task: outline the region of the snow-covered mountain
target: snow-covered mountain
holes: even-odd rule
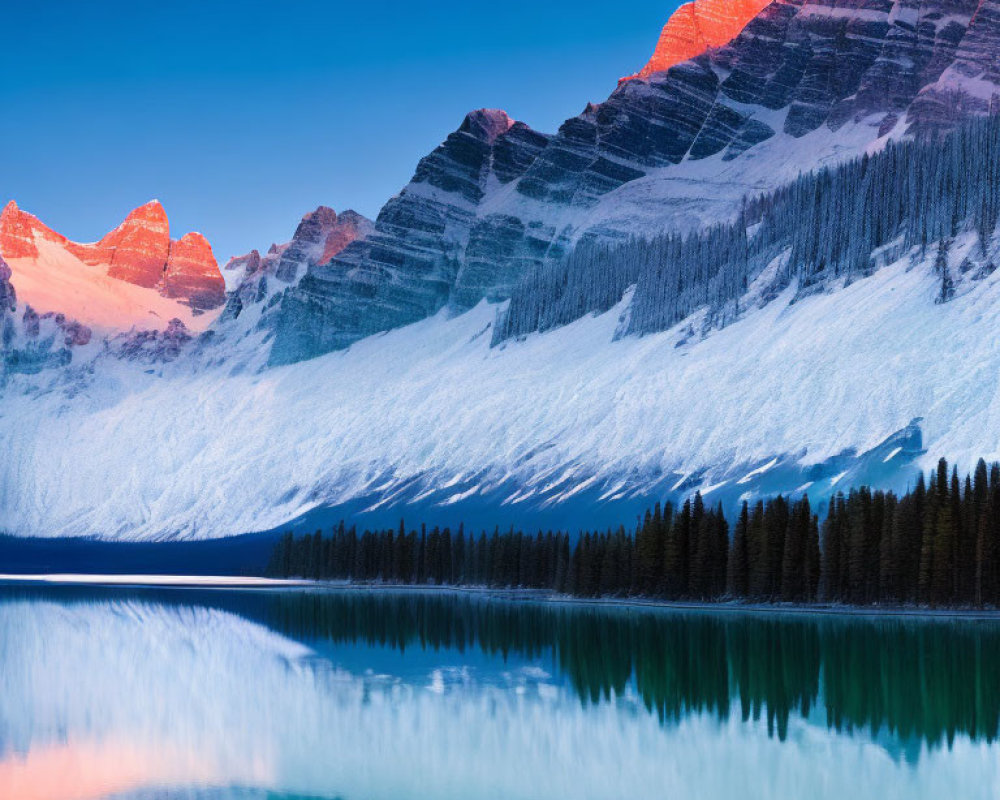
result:
[[[952,3],[873,0],[775,0],[754,17],[730,43],[645,78],[625,81],[603,104],[591,105],[548,137],[492,109],[475,112],[419,165],[411,183],[380,212],[373,235],[348,247],[335,259],[312,269],[282,301],[271,363],[288,363],[349,345],[362,337],[421,319],[446,306],[466,310],[482,299],[502,301],[527,272],[559,260],[584,235],[619,237],[695,228],[735,216],[744,197],[778,187],[805,171],[879,149],[888,137],[938,134],[972,115],[989,113],[997,87],[996,38],[1000,31],[989,2],[968,0]],[[746,10],[741,2],[728,7],[737,20]]]
[[[164,327],[174,315],[191,324],[202,315],[195,327],[204,328],[215,316],[207,313],[221,307],[225,300],[225,284],[208,241],[200,233],[188,233],[178,240],[171,239],[167,216],[160,202],[152,201],[130,213],[124,222],[96,243],[80,245],[61,236],[11,201],[0,215],[0,253],[9,265],[21,300],[40,313],[57,312],[102,329],[127,329],[133,327]]]
[[[373,519],[570,526],[624,522],[653,500],[700,491],[727,503],[762,493],[806,491],[819,500],[854,483],[904,483],[916,467],[944,455],[965,465],[978,456],[999,456],[1000,412],[995,412],[997,281],[996,205],[975,160],[1000,153],[995,124],[944,144],[943,135],[995,110],[999,23],[988,2],[923,3],[840,0],[824,4],[776,0],[722,47],[691,17],[739,27],[752,10],[744,3],[687,7],[668,26],[649,68],[547,136],[495,110],[476,111],[418,166],[412,181],[370,221],[322,208],[304,217],[291,242],[233,260],[225,309],[214,319],[184,291],[190,320],[140,334],[110,334],[88,348],[58,346],[30,359],[24,344],[34,326],[16,256],[0,269],[5,371],[0,418],[0,529],[23,535],[197,538],[321,522],[347,514]],[[629,242],[671,233],[700,235],[694,245],[662,244],[663,263],[633,265]],[[892,168],[903,157],[962,190],[923,193],[923,173]],[[677,55],[686,30],[710,49],[663,72],[654,69]],[[533,294],[536,322],[496,333]],[[173,303],[163,261],[158,280],[142,290]],[[143,269],[114,274],[114,254],[104,277],[132,288]],[[560,311],[552,316],[538,290],[556,281]],[[800,174],[850,162],[851,170],[798,181]],[[76,306],[47,324],[86,324]],[[676,253],[699,267],[671,274]],[[58,245],[82,267],[93,267],[72,245]],[[894,150],[902,139],[927,142],[924,150]],[[586,285],[573,272],[587,260]],[[32,233],[40,253],[52,243]]]
[[[225,282],[207,240],[200,233],[188,233],[178,240],[171,239],[168,219],[160,202],[152,201],[131,212],[123,223],[95,243],[81,244],[68,240],[10,201],[0,216],[0,327],[3,346],[3,373],[26,373],[87,362],[109,346],[126,351],[178,337],[190,339],[189,332],[205,331],[218,316],[225,299]]]

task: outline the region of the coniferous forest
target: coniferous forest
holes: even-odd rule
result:
[[[513,291],[509,305],[499,313],[493,343],[566,324],[592,312],[603,313],[619,302],[628,286],[636,287],[622,333],[642,335],[669,329],[700,309],[708,309],[704,323],[710,327],[728,325],[745,310],[747,291],[772,263],[777,269],[759,289],[766,299],[797,280],[800,291],[814,291],[835,280],[850,280],[868,275],[913,248],[932,260],[940,285],[939,302],[950,300],[957,275],[950,274],[946,257],[957,235],[974,232],[978,241],[974,278],[983,278],[995,269],[988,253],[1000,207],[1000,116],[995,115],[963,125],[942,140],[889,142],[882,151],[810,173],[775,191],[747,198],[737,219],[688,234],[673,233],[611,241],[583,237],[562,261],[530,271]]]
[[[463,527],[408,530],[402,521],[397,529],[359,531],[341,522],[333,531],[296,537],[287,532],[276,545],[267,570],[271,576],[395,584],[535,589],[586,598],[637,597],[687,601],[740,600],[764,602],[966,606],[1000,606],[1000,463],[979,461],[973,473],[963,478],[942,459],[937,468],[903,495],[863,487],[833,496],[821,522],[806,496],[794,500],[780,496],[743,505],[735,520],[728,521],[721,506],[709,507],[699,493],[679,507],[656,504],[633,528],[579,533],[508,530],[468,534]]]

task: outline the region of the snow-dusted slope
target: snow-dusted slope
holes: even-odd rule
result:
[[[140,286],[109,276],[105,266],[85,263],[72,253],[55,243],[37,239],[38,256],[30,259],[8,259],[13,275],[12,279],[19,301],[40,313],[56,312],[64,314],[98,332],[112,333],[134,329],[164,329],[171,319],[180,319],[191,330],[204,330],[219,313],[196,313],[190,306],[161,294],[154,289]]]
[[[907,0],[774,0],[744,25],[757,3],[748,1],[683,5],[668,24],[667,49],[677,54],[661,62],[672,67],[621,83],[608,99],[567,120],[553,136],[542,135],[498,110],[478,110],[419,164],[410,183],[380,211],[373,235],[348,247],[331,261],[313,266],[276,308],[271,363],[286,364],[342,348],[364,337],[414,322],[446,306],[466,310],[481,300],[505,300],[525,276],[558,262],[581,237],[621,238],[694,228],[735,218],[745,194],[772,191],[801,173],[878,148],[886,137],[933,136],[996,109],[1000,77],[994,63],[1000,28],[992,0],[930,0],[915,6]],[[710,37],[689,16],[702,14],[722,31]]]
[[[761,491],[807,489],[817,498],[849,482],[844,476],[858,464],[845,450],[861,453],[880,447],[871,463],[890,471],[920,451],[920,434],[909,424],[920,418],[927,464],[944,455],[967,467],[978,456],[1000,456],[1000,350],[994,334],[1000,324],[1000,273],[964,285],[953,302],[935,305],[938,283],[930,264],[904,260],[850,286],[790,303],[795,288],[729,327],[685,344],[689,322],[663,334],[613,341],[621,309],[493,350],[488,345],[496,308],[485,304],[453,319],[443,314],[308,362],[263,371],[234,369],[234,361],[196,371],[183,359],[151,375],[130,363],[110,361],[72,384],[72,393],[29,391],[33,378],[19,377],[0,410],[0,528],[27,535],[93,534],[123,538],[210,537],[276,527],[317,508],[334,506],[383,512],[389,519],[418,506],[427,521],[448,520],[488,506],[493,516],[530,519],[548,507],[563,520],[593,520],[603,507],[620,519],[630,497],[646,498],[699,487],[713,499]],[[885,440],[907,429],[898,444]],[[951,257],[964,257],[960,241]]]
[[[83,244],[72,241],[44,225],[38,218],[20,209],[12,200],[0,214],[0,258],[8,263],[19,302],[39,314],[58,314],[102,333],[165,329],[172,319],[180,319],[191,329],[204,329],[218,314],[213,312],[225,303],[225,284],[209,244],[201,234],[191,233],[172,241],[166,212],[157,200],[133,210],[123,223],[95,243]]]

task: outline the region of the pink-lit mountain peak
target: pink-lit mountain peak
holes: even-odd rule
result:
[[[100,325],[142,321],[150,314],[166,325],[173,305],[182,304],[196,314],[221,307],[225,301],[225,283],[209,243],[201,234],[188,234],[178,240],[171,240],[168,216],[159,201],[154,200],[133,210],[120,225],[94,243],[77,243],[56,232],[11,200],[0,215],[0,255],[10,264],[19,298],[39,310],[71,314],[80,321]],[[147,296],[113,288],[120,284],[150,290]],[[166,305],[151,298],[156,296],[171,301]]]
[[[642,79],[695,57],[710,49],[723,46],[735,38],[752,19],[770,4],[771,0],[694,0],[679,7],[670,18],[662,30],[654,53],[643,69],[639,72],[622,80]]]
[[[460,132],[469,133],[491,144],[501,135],[507,132],[515,123],[504,110],[493,108],[481,108],[468,114],[459,129]]]

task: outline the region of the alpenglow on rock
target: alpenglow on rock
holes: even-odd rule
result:
[[[695,0],[679,7],[663,28],[653,54],[645,66],[637,73],[622,80],[645,78],[702,54],[710,48],[721,47],[733,39],[771,0]]]
[[[298,285],[286,292],[276,313],[271,364],[288,363],[343,348],[364,337],[427,317],[445,306],[464,311],[481,300],[505,300],[525,275],[560,260],[582,236],[617,238],[689,229],[733,218],[745,196],[768,191],[819,165],[840,162],[879,144],[886,137],[937,135],[970,115],[990,113],[998,79],[991,43],[1000,29],[989,3],[967,0],[913,4],[911,0],[835,0],[823,3],[776,0],[740,28],[751,4],[684,6],[668,24],[666,56],[619,86],[606,101],[565,122],[555,136],[542,135],[496,111],[477,111],[420,164],[410,184],[384,206],[371,236],[352,244],[331,261],[310,267]],[[730,43],[716,47],[720,34],[690,20],[725,20],[737,33]],[[687,51],[679,43],[704,53],[659,72],[656,67]]]
[[[190,233],[178,240],[171,240],[168,220],[162,205],[156,200],[135,209],[121,225],[94,243],[74,243],[10,201],[0,216],[0,253],[8,263],[19,298],[41,312],[60,313],[104,327],[165,327],[173,317],[198,315],[220,308],[225,300],[225,283],[208,241],[199,233]]]
[[[373,230],[372,221],[352,210],[347,210],[339,214],[329,207],[321,206],[303,217],[290,241],[282,245],[273,244],[263,258],[256,249],[245,255],[233,258],[224,266],[226,271],[242,270],[242,275],[236,288],[228,294],[226,306],[221,319],[223,323],[235,320],[251,307],[260,306],[290,285],[294,285],[311,268],[327,263],[353,242],[368,236]]]

